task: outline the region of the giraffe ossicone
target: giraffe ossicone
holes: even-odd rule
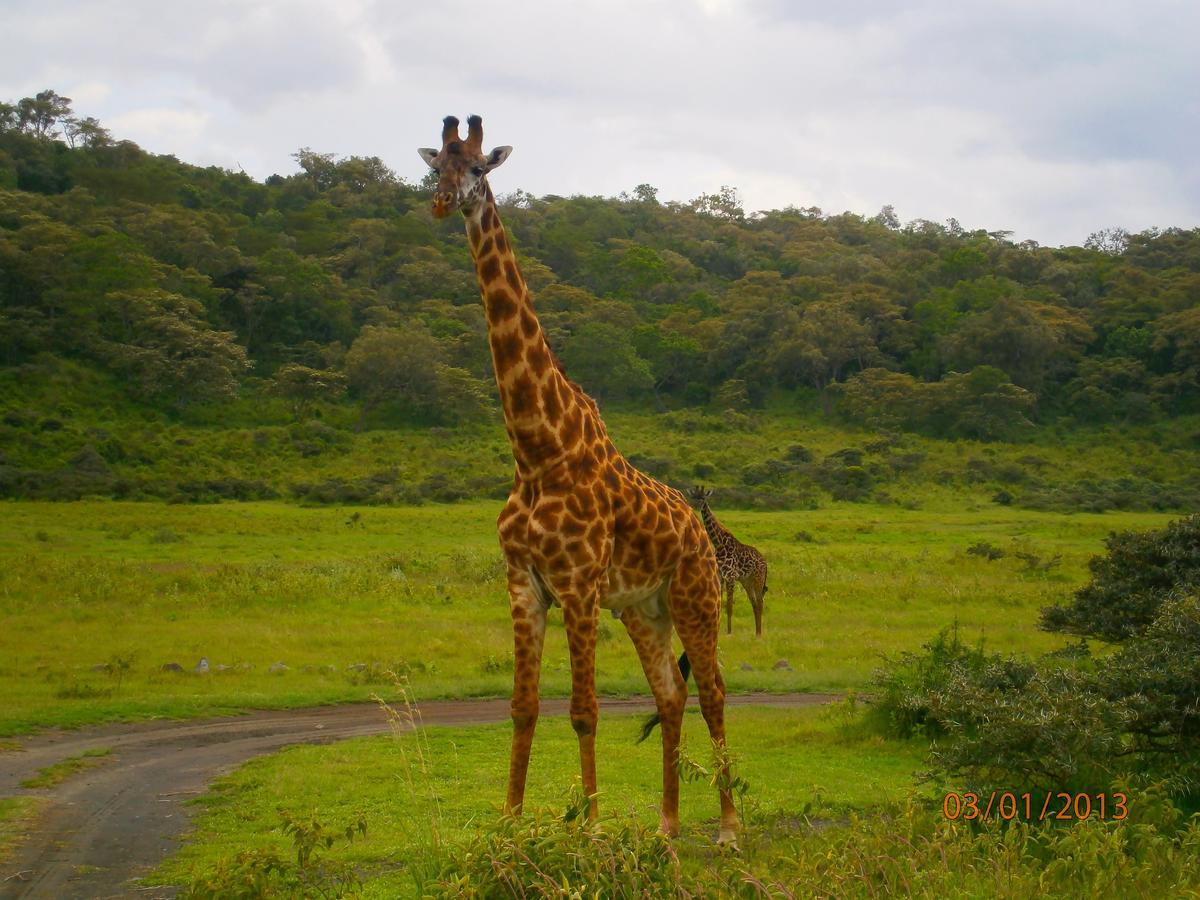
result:
[[[678,748],[687,689],[673,650],[672,635],[677,632],[694,675],[709,735],[718,746],[725,746],[724,683],[716,661],[721,599],[717,563],[708,535],[682,494],[637,471],[613,446],[596,403],[568,378],[547,343],[486,177],[509,157],[510,146],[483,151],[481,118],[469,117],[467,140],[461,140],[456,117],[443,120],[442,147],[417,150],[439,177],[431,208],[436,218],[462,211],[484,308],[490,352],[515,464],[514,484],[497,522],[505,561],[514,641],[513,729],[506,809],[520,812],[539,707],[539,682],[548,608],[561,606],[570,654],[572,681],[569,719],[578,736],[583,787],[590,800],[589,815],[596,817],[595,736],[598,712],[595,684],[595,653],[599,613],[603,607],[618,614],[637,651],[662,721],[663,757],[662,827],[669,835],[678,833]],[[719,790],[721,813],[719,843],[735,842],[739,822],[729,790]]]

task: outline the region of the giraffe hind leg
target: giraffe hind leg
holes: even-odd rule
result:
[[[646,735],[654,724],[661,722],[663,758],[663,796],[661,810],[661,830],[672,837],[679,832],[678,806],[679,796],[678,749],[687,694],[686,673],[681,668],[687,664],[686,653],[677,664],[673,654],[671,641],[672,629],[670,618],[664,614],[653,618],[639,609],[630,607],[620,616],[635,647],[656,702],[657,714],[647,724]]]
[[[750,577],[744,585],[751,605],[755,621],[755,632],[757,637],[761,637],[763,633],[762,621],[764,605],[765,583],[765,577],[759,573]]]

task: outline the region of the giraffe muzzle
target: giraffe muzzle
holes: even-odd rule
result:
[[[451,214],[457,208],[457,201],[452,193],[435,193],[432,205],[432,214],[434,218],[439,219],[443,218]]]

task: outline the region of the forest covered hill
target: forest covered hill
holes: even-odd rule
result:
[[[298,171],[257,182],[246,175],[148,153],[72,112],[69,99],[48,91],[0,107],[0,493],[10,496],[69,496],[173,491],[189,479],[234,478],[244,485],[229,495],[269,496],[291,485],[312,459],[382,428],[405,428],[417,444],[480,440],[504,457],[476,282],[462,227],[431,219],[428,183],[407,184],[377,158],[345,158],[303,149],[295,153]],[[872,217],[809,208],[746,212],[730,187],[682,203],[661,203],[644,183],[617,198],[533,196],[500,183],[501,206],[548,337],[571,376],[610,410],[663,413],[694,422],[692,430],[760,429],[772,418],[801,416],[829,427],[863,427],[915,448],[948,439],[1011,443],[1102,428],[1134,434],[1147,483],[1176,485],[1168,505],[1181,505],[1195,490],[1196,413],[1200,411],[1200,229],[1169,228],[1134,234],[1103,227],[1082,247],[1052,248],[1010,241],[1005,232],[964,231],[956,222],[899,222],[889,207]],[[728,464],[693,460],[676,475],[726,477],[795,498],[815,476],[811,450],[763,446]],[[497,492],[508,462],[490,460],[452,495]],[[293,461],[283,481],[251,477],[254,458]],[[222,430],[245,435],[246,465],[233,465]],[[134,477],[157,466],[173,471],[171,491],[148,487],[168,475]],[[188,462],[196,442],[221,449],[205,464]],[[1131,474],[1090,470],[1101,481]]]

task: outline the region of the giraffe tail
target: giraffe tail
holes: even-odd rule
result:
[[[644,742],[661,722],[661,718],[657,712],[647,718],[643,724],[642,731],[636,742],[640,743]],[[679,669],[685,683],[690,675],[691,669],[691,665],[685,650],[679,658],[678,664]]]

